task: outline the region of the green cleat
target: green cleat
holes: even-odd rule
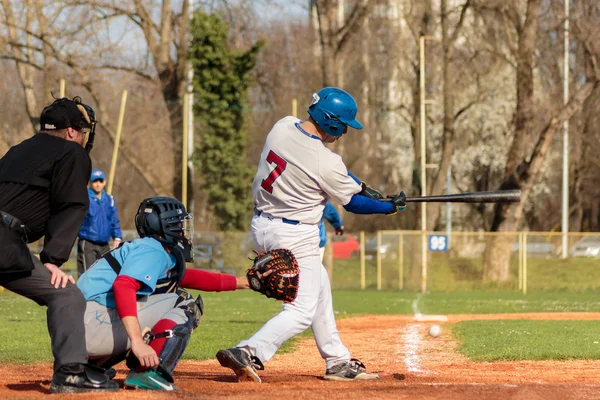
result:
[[[171,391],[175,390],[176,387],[163,378],[157,370],[151,369],[141,372],[136,372],[135,370],[131,370],[124,381],[124,385],[128,387],[150,390],[156,390]]]

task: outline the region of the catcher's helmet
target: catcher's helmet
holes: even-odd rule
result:
[[[317,93],[313,94],[313,98],[308,108],[307,112],[324,132],[328,135],[335,137],[341,136],[345,131],[347,126],[357,129],[362,129],[363,126],[356,118],[358,107],[356,102],[352,96],[344,90],[333,87],[327,87],[322,89]]]
[[[188,263],[193,261],[192,239],[193,233],[193,219],[190,213],[188,214],[183,204],[178,200],[168,197],[153,197],[142,200],[135,218],[135,223],[138,234],[142,237],[154,237],[166,245],[173,248],[179,248],[183,253],[184,258]]]

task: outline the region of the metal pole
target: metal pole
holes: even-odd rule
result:
[[[111,195],[114,182],[114,178],[119,149],[120,139],[122,131],[125,109],[127,98],[127,90],[123,90],[122,94],[121,105],[118,120],[117,128],[113,150],[107,188],[106,192]]]
[[[421,36],[419,40],[420,91],[420,161],[421,183],[421,195],[426,196],[427,185],[426,178],[426,118],[425,114],[426,110],[425,103],[425,37]],[[427,228],[426,223],[426,202],[421,202],[421,237],[422,245],[421,250],[422,264],[421,287],[421,292],[425,293],[427,288],[427,243],[426,232]]]
[[[523,261],[522,290],[523,294],[527,294],[527,240],[528,240],[527,236],[527,232],[525,232],[523,236]]]
[[[333,278],[334,268],[333,248],[332,245],[332,238],[333,237],[328,234],[328,239],[325,246],[325,250],[324,257],[326,261],[326,269],[329,276],[330,283],[331,282],[333,282],[334,276]]]
[[[381,252],[382,236],[381,231],[377,231],[377,249],[376,253],[377,269],[377,290],[381,290],[382,286],[382,273]]]
[[[403,268],[404,270],[403,260],[404,256],[403,241],[403,234],[402,231],[399,235],[399,289],[402,291],[404,287],[403,282],[404,273]]]
[[[182,168],[181,173],[182,179],[182,183],[181,202],[187,210],[187,194],[188,172],[188,129],[189,121],[188,117],[189,109],[189,94],[184,92],[183,99],[183,121],[182,144]]]
[[[187,148],[184,148],[184,151],[187,151],[187,175],[186,182],[190,182],[193,186],[193,163],[192,159],[194,146],[194,122],[193,103],[194,95],[191,83],[190,84],[187,95],[188,99],[187,124],[187,133],[183,133],[187,138]],[[186,204],[186,208],[192,215],[194,211],[193,190],[191,189],[191,197]],[[190,69],[189,75],[193,75],[193,69]],[[190,77],[190,82],[192,78]]]
[[[518,236],[518,245],[519,243],[518,252],[518,289],[522,291],[523,283],[523,250],[524,252],[523,245],[523,232],[521,232]]]
[[[450,249],[451,241],[452,222],[451,213],[451,202],[446,202],[446,221],[447,241],[448,249]],[[447,171],[447,186],[446,193],[449,194],[451,193],[451,165]]]
[[[360,268],[361,284],[361,288],[363,291],[366,287],[366,276],[365,255],[365,236],[364,231],[360,231]]]
[[[188,124],[187,137],[188,145],[187,150],[188,158],[187,156],[188,164],[188,180],[193,186],[194,178],[194,171],[192,158],[194,150],[194,115],[193,110],[194,100],[193,85],[194,69],[191,61],[187,61],[187,82],[188,104]],[[190,191],[190,198],[186,207],[188,212],[192,214],[194,213],[194,192],[193,187]],[[189,19],[190,25],[194,15],[194,0],[189,0]]]
[[[567,258],[568,248],[569,214],[569,122],[567,118],[563,125],[563,165],[562,188],[562,259]],[[565,0],[564,44],[564,60],[563,101],[565,105],[568,103],[569,97],[569,45],[569,0]]]

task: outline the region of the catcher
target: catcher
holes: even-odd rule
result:
[[[135,224],[140,237],[106,254],[92,265],[80,278],[77,283],[87,301],[85,317],[86,339],[90,362],[108,369],[125,359],[130,370],[124,382],[125,386],[144,389],[172,391],[174,387],[172,374],[188,343],[192,332],[198,325],[203,312],[203,304],[200,296],[195,299],[182,288],[210,291],[228,291],[249,288],[247,278],[186,268],[184,263],[193,261],[191,236],[192,219],[181,202],[170,197],[155,197],[143,200],[135,218]],[[255,278],[264,279],[266,274],[258,272]]]

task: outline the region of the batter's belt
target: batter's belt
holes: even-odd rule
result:
[[[282,221],[284,223],[292,225],[296,225],[300,224],[300,222],[295,220],[291,220],[286,218],[280,218]],[[264,213],[256,208],[254,208],[254,215],[259,216],[263,215],[263,214],[268,218],[277,218],[279,217],[273,217]]]

